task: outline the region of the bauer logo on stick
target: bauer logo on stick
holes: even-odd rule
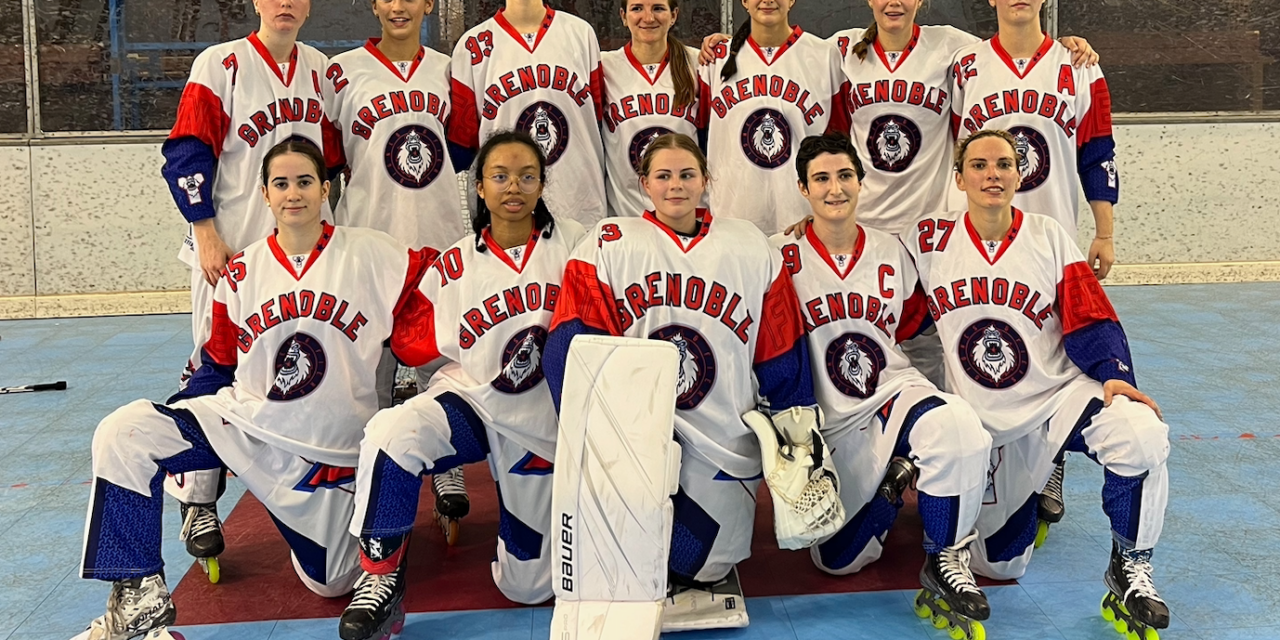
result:
[[[866,143],[869,157],[873,166],[881,171],[896,173],[906,170],[912,163],[922,145],[922,135],[917,125],[908,118],[898,115],[885,115],[873,121],[870,126]]]
[[[782,113],[768,108],[758,110],[747,118],[741,133],[741,144],[746,157],[755,164],[763,168],[772,169],[785,165],[790,158],[792,153],[790,127]]]
[[[1003,389],[1015,385],[1027,375],[1029,364],[1028,352],[1022,339],[1010,325],[999,320],[983,319],[969,326],[962,334],[958,344],[959,356],[963,369],[969,377],[983,386],[993,389]]]
[[[444,149],[438,137],[427,128],[417,125],[408,125],[396,131],[389,137],[384,153],[384,163],[392,180],[404,187],[412,189],[421,189],[432,183],[442,171],[444,155]]]
[[[864,335],[856,333],[847,333],[832,341],[827,350],[825,362],[828,376],[837,390],[848,396],[866,399],[875,393],[880,371],[886,366],[884,353],[874,340]]]
[[[679,351],[677,386],[677,408],[684,410],[694,409],[701,403],[713,386],[716,378],[716,363],[714,355],[706,339],[695,330],[686,326],[673,324],[657,329],[649,335],[649,339],[670,341]]]
[[[321,383],[326,373],[327,361],[324,351],[319,341],[312,336],[302,333],[296,333],[279,348],[275,360],[275,381],[268,395],[269,399],[277,401],[289,401],[304,397],[314,391]]]
[[[499,391],[511,394],[521,393],[534,387],[544,379],[541,363],[542,352],[545,347],[547,332],[542,326],[533,326],[519,332],[508,341],[503,353],[503,365],[500,375],[490,384]]]
[[[562,155],[568,144],[570,135],[568,120],[556,106],[547,102],[538,102],[524,109],[517,121],[516,129],[528,133],[539,145],[546,156],[548,165],[553,165]]]

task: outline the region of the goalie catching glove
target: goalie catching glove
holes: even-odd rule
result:
[[[819,413],[815,407],[793,407],[770,416],[755,410],[745,413],[742,418],[760,440],[764,477],[773,498],[776,537],[781,548],[794,550],[809,547],[821,539],[836,533],[845,524],[846,514],[838,493],[839,481],[825,441],[819,432]]]

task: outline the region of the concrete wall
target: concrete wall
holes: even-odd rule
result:
[[[186,227],[160,178],[159,142],[126,144],[67,144],[0,147],[0,238],[0,318],[186,311],[190,272],[175,257]],[[1280,279],[1280,122],[1117,126],[1116,132],[1123,198],[1116,210],[1118,267],[1109,283],[1201,282]],[[1081,237],[1091,237],[1091,215],[1083,210]]]

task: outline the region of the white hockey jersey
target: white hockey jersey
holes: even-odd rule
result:
[[[697,141],[699,111],[696,103],[682,107],[676,105],[674,81],[668,59],[657,65],[643,65],[633,56],[629,42],[624,48],[601,54],[604,79],[603,143],[606,155],[607,194],[610,216],[639,216],[654,206],[640,185],[638,174],[641,159],[653,140],[668,133],[681,133]],[[689,59],[689,69],[697,71],[697,50],[685,48],[683,52]]]
[[[365,424],[378,409],[374,375],[386,339],[396,334],[415,334],[405,304],[435,252],[413,252],[386,234],[370,229],[326,225],[299,276],[273,235],[250,245],[246,250],[230,259],[214,291],[212,336],[204,348],[207,366],[235,367],[233,382],[208,399],[225,421],[270,444],[315,461],[336,466],[355,467]]]
[[[1072,66],[1070,50],[1046,35],[1040,49],[1029,59],[1014,60],[1000,44],[999,36],[964,48],[955,54],[952,70],[952,107],[955,132],[961,139],[981,129],[1003,129],[1013,134],[1024,160],[1018,166],[1023,180],[1013,205],[1026,211],[1041,212],[1057,220],[1074,239],[1077,229],[1078,193],[1083,185],[1088,200],[1118,201],[1118,180],[1114,160],[1109,91],[1100,67],[1077,69]]]
[[[449,121],[449,140],[467,149],[477,149],[494,131],[515,129],[527,132],[538,142],[547,156],[548,168],[544,197],[554,216],[573,218],[587,227],[605,216],[604,156],[599,127],[601,112],[602,76],[598,41],[591,26],[576,16],[548,9],[539,31],[526,40],[505,18],[502,11],[468,31],[458,41],[451,60],[453,117]]]
[[[351,172],[334,215],[337,224],[379,229],[414,247],[446,248],[461,239],[466,232],[456,172],[446,148],[446,125],[450,112],[450,57],[423,46],[413,60],[403,65],[391,62],[377,47],[378,39],[370,39],[364,46],[333,57],[323,85],[327,114],[341,133],[342,147]]]
[[[736,57],[737,73],[726,81],[719,78],[729,53],[729,42],[721,42],[715,49],[715,61],[700,68],[701,107],[708,130],[707,154],[711,177],[711,209],[724,216],[748,220],[768,235],[794,223],[809,206],[798,190],[794,157],[803,138],[831,131],[848,132],[847,82],[841,69],[839,53],[833,44],[795,27],[789,39],[779,48],[761,48],[749,37]]]
[[[482,233],[483,250],[478,249],[474,234],[466,237],[442,253],[422,280],[415,324],[426,329],[401,346],[393,339],[393,349],[411,353],[415,360],[430,361],[442,356],[450,360],[431,380],[431,389],[444,388],[467,400],[486,424],[546,460],[554,460],[557,420],[544,377],[542,363],[548,328],[560,297],[562,278],[571,253],[585,232],[574,220],[559,218],[549,239],[535,229],[517,259],[498,246],[486,230]]]
[[[182,169],[191,159],[189,147],[166,148],[166,176],[181,193],[176,200],[187,220],[213,217],[220,238],[234,251],[244,250],[249,244],[271,235],[276,223],[260,192],[262,160],[273,146],[290,138],[304,138],[324,150],[329,166],[340,163],[326,115],[320,84],[329,59],[317,49],[298,42],[288,61],[276,63],[254,32],[248,37],[211,46],[196,57],[179,105],[176,121],[169,135],[170,142],[190,137],[212,150],[217,166]],[[191,266],[199,267],[193,240],[189,234],[178,257]],[[327,203],[323,206],[326,218],[330,216]]]
[[[863,38],[864,28],[839,31],[830,38],[842,54],[842,68],[850,84],[851,139],[858,150],[866,173],[858,199],[857,214],[860,224],[897,234],[921,216],[945,210],[946,192],[955,188],[950,178],[954,140],[951,130],[951,101],[950,68],[955,51],[980,39],[950,26],[915,26],[913,35],[903,52],[886,52],[877,40],[868,49],[866,59],[861,61],[850,50]]]
[[[896,237],[885,232],[863,227],[850,256],[833,257],[810,227],[802,238],[779,234],[769,240],[780,252],[794,283],[806,328],[815,393],[825,416],[824,432],[833,435],[867,423],[868,419],[906,386],[932,386],[911,364],[897,345],[918,333],[928,313],[913,263]]]
[[[988,247],[973,228],[966,212],[953,212],[926,217],[901,238],[916,263],[929,308],[942,341],[951,391],[968,401],[978,413],[997,447],[1016,439],[1043,425],[1075,388],[1091,381],[1067,356],[1063,336],[1099,320],[1117,320],[1114,311],[1071,236],[1050,217],[1014,210],[1013,224],[1003,240]]]
[[[809,369],[795,352],[807,353],[795,292],[781,257],[750,222],[712,217],[706,210],[699,210],[700,230],[692,239],[679,237],[648,211],[643,217],[614,218],[600,222],[579,246],[565,272],[565,294],[552,325],[554,347],[567,350],[568,342],[553,335],[560,330],[587,332],[672,341],[680,351],[675,429],[683,447],[736,478],[751,478],[762,472],[758,441],[740,416],[757,405],[757,384],[776,410],[814,403]],[[566,353],[551,354],[562,362]]]

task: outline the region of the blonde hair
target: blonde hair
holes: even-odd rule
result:
[[[1013,135],[1007,131],[996,129],[985,129],[974,133],[957,144],[954,156],[954,170],[958,173],[963,172],[963,165],[968,147],[976,140],[992,137],[997,137],[1007,142],[1014,154],[1016,161],[1020,164],[1023,160],[1022,154],[1017,149],[1017,144]]]

